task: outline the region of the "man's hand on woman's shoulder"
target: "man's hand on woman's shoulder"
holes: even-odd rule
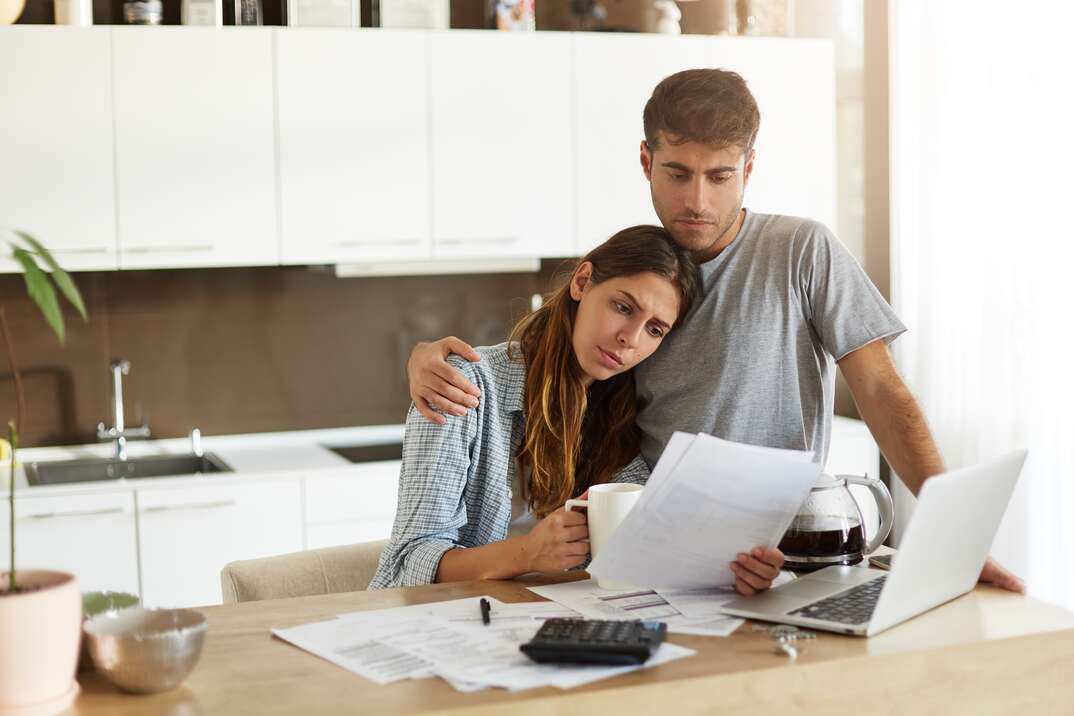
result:
[[[462,416],[471,408],[477,407],[481,391],[446,361],[449,355],[455,354],[471,362],[479,362],[481,358],[471,345],[453,336],[429,343],[418,343],[412,351],[406,366],[410,396],[416,408],[426,419],[438,424],[446,424],[446,418],[441,413]]]

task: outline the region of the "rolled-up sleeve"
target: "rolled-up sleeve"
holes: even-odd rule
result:
[[[397,512],[390,540],[382,552],[377,571],[368,588],[377,589],[434,583],[441,557],[449,550],[459,547],[460,530],[467,525],[468,516],[463,494],[469,477],[481,408],[472,410],[462,417],[449,416],[446,425],[437,425],[428,421],[412,405],[407,418],[399,483]]]

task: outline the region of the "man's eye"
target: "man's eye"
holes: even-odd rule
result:
[[[682,181],[687,179],[687,175],[683,173],[671,173],[670,175],[672,179],[678,181]]]
[[[712,182],[716,184],[721,184],[726,182],[730,177],[729,175],[719,175],[711,178]]]

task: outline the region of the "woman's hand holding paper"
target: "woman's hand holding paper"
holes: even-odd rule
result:
[[[779,575],[780,570],[784,563],[784,555],[779,549],[775,548],[756,547],[751,554],[740,553],[735,562],[730,562],[730,568],[736,577],[735,584],[736,591],[745,596],[750,596],[770,588],[774,579]]]

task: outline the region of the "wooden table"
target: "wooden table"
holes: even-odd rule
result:
[[[462,695],[436,677],[380,686],[270,636],[270,629],[330,618],[348,611],[384,608],[489,594],[505,602],[537,601],[525,587],[564,579],[533,576],[515,581],[480,581],[372,592],[359,592],[203,608],[209,623],[208,639],[198,666],[184,684],[172,692],[149,696],[132,696],[119,693],[93,673],[79,676],[83,692],[68,713],[192,716],[202,714],[404,714],[454,710],[478,713],[547,714],[689,714],[748,708],[750,713],[889,713],[934,712],[967,713],[1071,713],[1074,708],[1074,614],[1033,599],[982,586],[967,595],[870,639],[821,633],[794,664],[776,652],[770,639],[747,624],[727,639],[670,635],[669,641],[697,650],[695,656],[567,691],[543,688],[512,694],[497,689]]]

